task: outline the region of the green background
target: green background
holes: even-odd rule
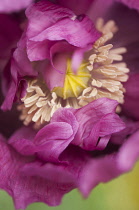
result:
[[[82,210],[139,210],[139,163],[137,163],[133,171],[118,178],[106,184],[101,184],[93,190],[88,199],[83,199],[79,192],[76,190],[74,190],[65,196],[61,205],[57,207],[49,207],[42,203],[36,203],[31,205],[26,209],[29,210]],[[0,210],[14,210],[14,206],[13,205],[12,200],[4,191],[0,191]]]

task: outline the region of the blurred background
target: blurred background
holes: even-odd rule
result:
[[[88,199],[83,199],[80,194],[77,190],[74,190],[65,196],[61,205],[57,207],[48,207],[47,205],[40,203],[36,203],[31,205],[26,209],[29,210],[82,210],[139,210],[139,163],[137,163],[133,170],[133,171],[118,178],[110,182],[105,184],[101,184],[93,190]],[[14,206],[13,205],[12,200],[4,191],[0,191],[0,210],[14,210]]]

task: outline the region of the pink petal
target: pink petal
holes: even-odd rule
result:
[[[96,0],[72,0],[68,1],[68,0],[67,1],[63,0],[57,0],[58,3],[61,3],[59,4],[70,9],[75,12],[76,16],[77,15],[85,14],[89,7],[90,7],[91,3],[95,1]]]
[[[27,19],[28,17],[29,23],[27,32],[27,36],[30,38],[38,34],[42,31],[51,26],[58,21],[64,18],[69,18],[73,16],[74,14],[73,12],[68,9],[52,3],[49,1],[42,0],[35,4],[34,4],[27,8],[26,13]]]
[[[35,139],[36,132],[37,131],[35,131],[29,127],[23,127],[19,129],[10,137],[10,138],[8,142],[8,143],[12,145],[12,147],[16,149],[20,154],[27,155],[33,155],[35,152],[36,147],[35,146],[33,142],[34,137]]]
[[[31,163],[26,165],[25,166],[22,170],[24,174],[26,174],[28,176],[38,176],[47,179],[56,183],[63,183],[69,185],[74,186],[75,178],[71,172],[65,169],[69,167],[65,165],[55,165],[50,163],[44,164],[42,166],[42,163],[38,161],[38,162]]]
[[[125,101],[122,107],[123,113],[130,117],[134,119],[139,120],[139,92],[138,88],[139,80],[139,74],[133,74],[132,76],[131,74],[128,80],[125,84],[124,86],[126,90],[125,97]]]
[[[29,162],[33,161],[32,160],[32,157],[26,157],[21,156],[12,149],[6,142],[3,138],[4,137],[0,137],[0,188],[6,190],[13,198],[16,210],[17,209],[24,209],[30,204],[36,202],[43,202],[51,206],[55,206],[61,203],[61,200],[64,194],[68,192],[73,189],[74,185],[73,183],[57,183],[51,179],[51,180],[44,177],[42,177],[36,172],[36,176],[30,176],[26,174],[24,174],[24,168],[28,167]],[[47,165],[49,166],[44,169],[48,171],[49,175],[51,170],[53,170],[55,171],[59,170],[57,166],[53,165],[52,169],[50,169],[49,164]],[[36,169],[38,169],[37,166],[37,160],[34,164],[36,165]]]
[[[52,45],[52,43],[50,41],[46,40],[42,42],[35,42],[28,40],[27,41],[27,54],[30,61],[34,61],[43,60],[47,58],[50,58],[50,49]]]
[[[117,0],[117,1],[122,3],[126,5],[130,8],[132,9],[136,9],[139,10],[139,1],[137,0]]]
[[[93,2],[88,9],[87,14],[93,21],[94,21],[98,20],[96,19],[102,17],[104,19],[109,15],[111,7],[112,6],[114,5],[115,0],[108,0],[104,2],[106,3],[102,5],[102,0],[94,0]]]
[[[92,158],[92,160],[88,161],[86,165],[82,170],[81,174],[80,175],[79,188],[84,196],[88,196],[92,189],[97,185],[102,182],[107,182],[116,177],[132,169],[132,168],[139,157],[139,147],[137,146],[139,142],[139,131],[129,137],[127,140],[122,146],[118,152],[108,155],[103,156],[96,158]]]
[[[139,121],[133,121],[129,118],[125,118],[124,120],[123,118],[126,127],[125,128],[125,129],[112,135],[112,137],[110,141],[114,143],[114,144],[118,144],[120,145],[126,141],[127,136],[129,136],[136,132],[139,128]]]
[[[40,130],[37,134],[34,140],[34,142],[37,148],[36,151],[41,159],[46,160],[44,161],[58,162],[58,158],[59,156],[63,151],[70,143],[73,139],[73,132],[71,127],[68,123],[62,122],[57,123],[55,122],[56,123],[51,123]]]
[[[15,0],[10,1],[12,0],[1,0],[0,3],[0,12],[4,12],[2,13],[6,12],[6,13],[18,11],[22,9],[24,9],[31,3],[32,3],[33,0],[19,0],[21,1]]]
[[[32,38],[30,38],[30,40],[35,41],[43,41],[47,39],[52,41],[65,40],[70,43],[70,44],[78,47],[83,48],[88,46],[88,44],[94,43],[100,36],[100,35],[95,28],[91,20],[86,16],[80,22],[78,19],[74,20],[67,18],[60,20],[59,21],[48,28],[47,28],[37,35]],[[79,35],[82,34],[82,36]]]
[[[135,163],[139,158],[139,146],[138,148],[139,140],[139,129],[138,131],[131,135],[125,143],[120,149],[118,154],[117,159],[118,166],[123,172],[128,171],[132,169]]]
[[[117,105],[116,101],[105,98],[101,98],[96,100],[85,106],[79,109],[73,111],[77,120],[79,124],[79,128],[72,143],[79,145],[85,149],[90,150],[98,149],[97,148],[98,139],[101,137],[109,136],[113,133],[117,132],[124,129],[125,127],[124,123],[121,120],[115,113],[115,109]],[[104,139],[106,138],[101,138],[100,141]],[[107,142],[110,137],[109,138],[107,137]],[[103,145],[107,146],[104,144],[103,144]]]

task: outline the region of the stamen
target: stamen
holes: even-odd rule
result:
[[[90,89],[86,88],[82,93],[82,95],[78,97],[80,106],[83,106],[93,100],[103,97],[105,97],[117,100],[120,104],[124,103],[124,96],[123,94],[125,91],[121,82],[126,82],[128,78],[128,74],[129,70],[124,62],[114,64],[114,61],[122,61],[123,59],[122,54],[126,52],[126,48],[122,47],[114,49],[110,49],[114,46],[112,44],[108,44],[104,45],[105,43],[111,39],[116,31],[118,30],[114,22],[115,21],[108,21],[104,26],[104,22],[101,18],[97,21],[96,28],[103,34],[101,38],[97,40],[93,47],[93,54],[89,57],[89,61],[90,63],[87,67],[89,71],[91,71],[92,78],[91,81]],[[94,93],[96,94],[91,94]]]
[[[22,102],[25,104],[22,104],[17,107],[19,109],[17,110],[22,110],[22,114],[20,115],[20,119],[23,120],[25,125],[27,125],[31,123],[31,121],[35,122],[36,128],[38,127],[45,122],[49,122],[53,114],[57,109],[61,107],[61,103],[57,100],[57,96],[56,94],[49,91],[49,90],[43,83],[36,80],[34,80],[28,82],[28,86],[26,95],[23,99],[22,97]]]

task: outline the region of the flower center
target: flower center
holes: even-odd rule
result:
[[[69,59],[67,62],[67,68],[65,77],[64,86],[62,87],[55,87],[52,91],[56,93],[57,95],[58,96],[64,98],[62,99],[66,99],[72,97],[78,97],[81,93],[83,90],[83,89],[87,88],[87,85],[89,80],[91,76],[91,75],[87,68],[86,68],[88,64],[85,63],[81,64],[79,68],[78,69],[76,74],[73,73],[71,65],[71,61]]]
[[[78,108],[82,107],[95,100],[102,97],[105,97],[116,100],[121,104],[124,103],[124,94],[125,90],[122,83],[127,81],[129,69],[128,69],[123,61],[122,54],[126,52],[126,48],[123,47],[112,49],[113,45],[111,44],[106,44],[113,36],[117,29],[114,21],[108,21],[105,25],[102,19],[99,19],[96,24],[96,28],[103,34],[94,44],[89,57],[86,63],[82,63],[79,67],[75,75],[72,70],[71,60],[67,60],[67,68],[65,76],[64,87],[55,87],[51,92],[48,88],[44,82],[39,79],[32,79],[28,80],[28,86],[27,91],[25,97],[21,99],[23,103],[17,107],[21,112],[20,119],[23,120],[24,124],[27,125],[32,122],[34,122],[35,127],[38,128],[44,123],[49,122],[54,112],[61,107],[70,108],[68,107]]]

